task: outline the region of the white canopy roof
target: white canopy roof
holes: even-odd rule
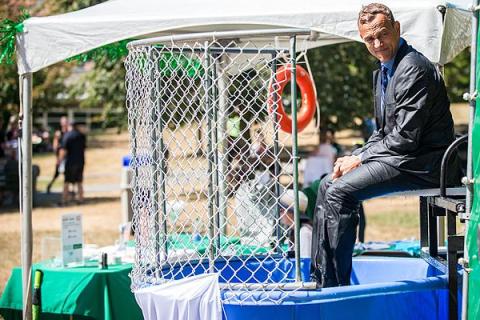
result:
[[[356,25],[357,15],[362,5],[371,2],[363,0],[343,0],[334,2],[329,0],[188,0],[163,1],[156,0],[111,0],[104,3],[71,13],[46,17],[33,17],[24,22],[25,32],[17,36],[17,50],[19,74],[34,72],[65,59],[101,46],[125,39],[157,35],[169,35],[182,33],[275,28],[294,28],[309,29],[320,33],[320,37],[308,46],[319,46],[351,40],[360,41]],[[470,5],[471,0],[457,0],[452,3],[436,0],[388,0],[383,2],[391,8],[397,20],[401,23],[402,35],[407,41],[433,61],[444,64],[469,45],[471,40],[471,13],[466,10]],[[438,4],[447,7],[445,21],[437,8]]]

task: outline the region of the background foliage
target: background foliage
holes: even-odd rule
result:
[[[355,128],[367,117],[373,117],[373,111],[372,72],[378,68],[378,62],[368,52],[363,43],[347,43],[314,49],[309,52],[309,59],[316,85],[322,117],[322,124],[336,129]],[[448,91],[451,102],[463,102],[462,97],[463,93],[468,91],[469,83],[470,52],[466,49],[450,63],[445,66],[444,73]]]
[[[322,116],[322,124],[336,129],[355,128],[362,124],[362,119],[372,116],[372,71],[378,66],[361,43],[345,43],[310,50],[308,56],[316,84]],[[54,107],[66,107],[73,106],[102,108],[104,112],[103,126],[122,128],[126,127],[125,92],[124,78],[125,74],[123,63],[102,57],[94,63],[80,64],[76,62],[60,63],[35,73],[33,98],[35,102],[35,110],[42,110]],[[8,0],[0,3],[0,18],[8,17],[14,20],[20,12],[20,7],[24,7],[34,16],[50,15],[77,10],[103,2],[103,0],[47,0],[43,1],[25,0]],[[459,102],[463,93],[468,90],[469,74],[469,52],[467,49],[445,68],[445,77],[452,102]],[[0,85],[0,112],[18,110],[18,77],[15,65],[0,65],[1,80]]]

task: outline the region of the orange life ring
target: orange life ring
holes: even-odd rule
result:
[[[316,108],[316,97],[313,83],[307,71],[302,66],[296,65],[296,81],[301,93],[301,104],[297,110],[297,131],[300,132],[307,126],[314,116]],[[291,79],[291,65],[286,65],[279,68],[276,74],[276,81],[277,89],[273,88],[273,84],[270,84],[269,93],[269,112],[273,115],[275,104],[274,96],[276,92],[277,106],[277,118],[280,127],[284,132],[291,133],[293,128],[291,118],[285,111],[282,101],[281,96],[286,85]]]

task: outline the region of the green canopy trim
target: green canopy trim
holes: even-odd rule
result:
[[[24,29],[23,21],[29,18],[30,16],[26,10],[22,9],[19,17],[16,22],[7,18],[3,19],[0,23],[0,64],[4,63],[8,64],[12,64],[14,62],[15,48],[16,37],[17,33],[23,33]]]
[[[161,70],[161,76],[171,77],[174,74],[183,73],[193,79],[199,75],[203,75],[204,71],[200,60],[195,57],[190,57],[184,54],[180,53],[173,54],[169,52],[161,52],[161,45],[157,45],[154,47],[158,48],[159,57],[157,61],[159,70]],[[128,55],[128,51],[127,44],[133,39],[127,39],[115,43],[109,44],[75,56],[67,59],[66,62],[76,61],[80,63],[84,63],[88,61],[94,61],[98,62],[101,58],[106,57],[111,61],[115,61],[123,58]],[[147,65],[146,60],[144,66],[145,68]]]
[[[182,73],[186,74],[189,78],[194,78],[200,75],[200,76],[204,74],[204,69],[200,60],[193,57],[189,57],[184,54],[174,54],[167,52],[166,53],[162,53],[160,59],[158,60],[159,68],[162,72],[160,73],[164,76],[171,77],[175,73]]]
[[[65,60],[68,62],[73,61],[81,62],[79,63],[84,63],[88,61],[97,61],[103,57],[107,57],[109,60],[114,61],[118,60],[124,57],[128,54],[127,44],[132,40],[128,39],[126,40],[122,40],[118,42],[106,45],[78,55],[74,56]]]

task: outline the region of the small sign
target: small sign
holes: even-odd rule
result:
[[[82,217],[81,213],[71,213],[62,215],[62,257],[63,265],[65,266],[72,263],[76,263],[81,264],[83,261],[83,238],[82,221]]]

